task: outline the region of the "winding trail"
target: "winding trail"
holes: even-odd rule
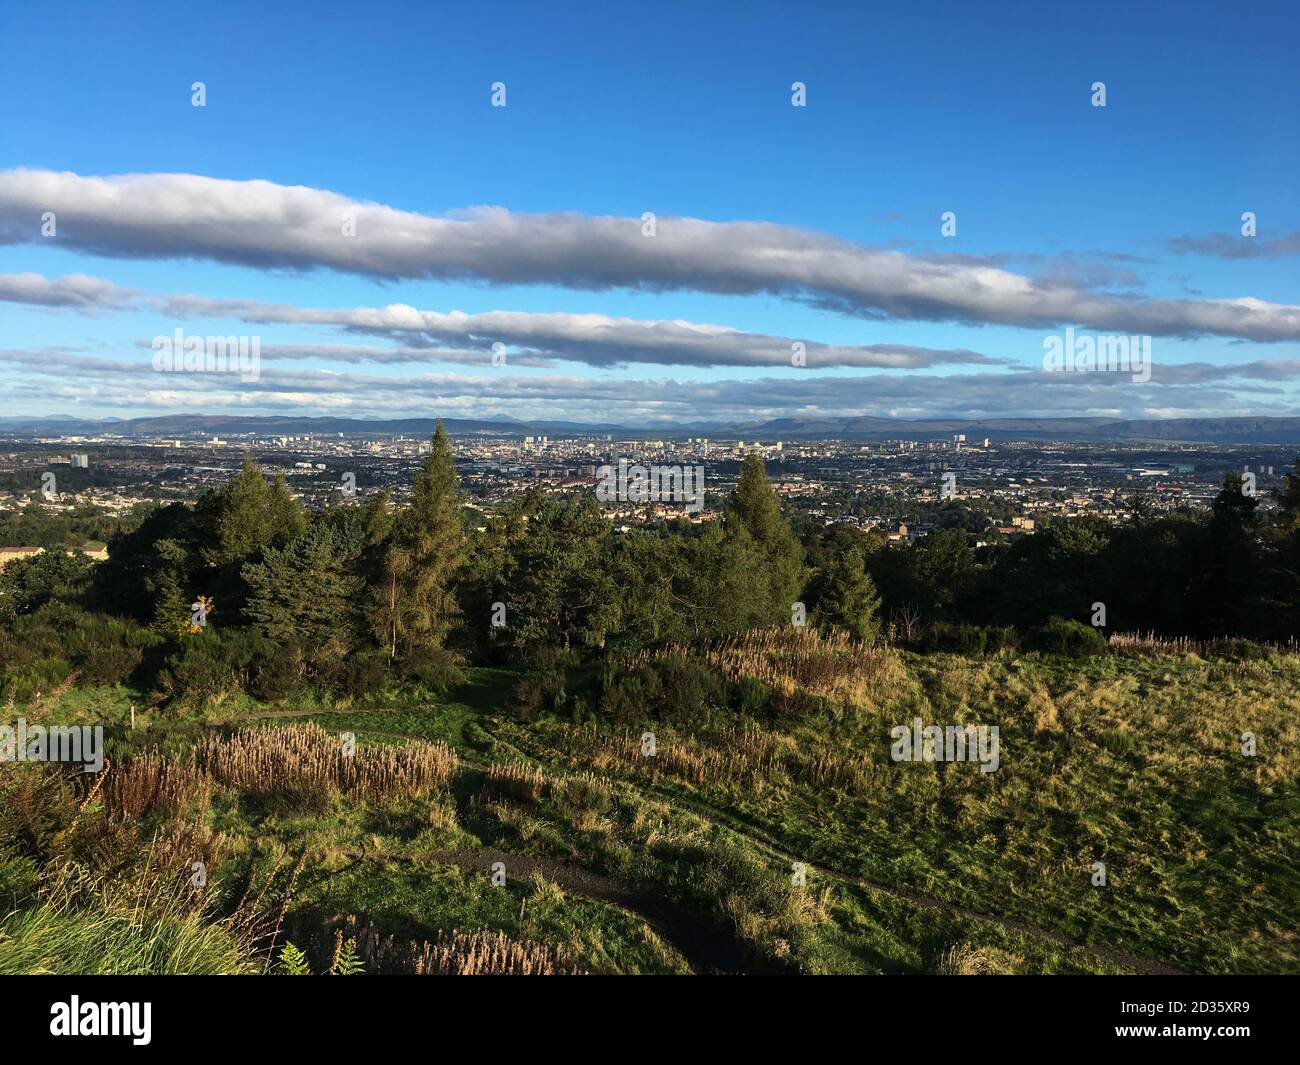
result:
[[[493,847],[441,851],[420,855],[403,855],[377,850],[336,849],[330,853],[358,860],[374,860],[413,865],[434,864],[477,870],[490,875],[494,863],[503,862],[507,877],[514,879],[538,874],[555,883],[567,892],[615,907],[638,917],[682,955],[696,974],[742,972],[748,959],[733,937],[687,911],[636,889],[624,882],[592,871],[582,866],[554,858],[510,852]]]
[[[617,782],[650,796],[681,813],[689,814],[746,840],[752,845],[787,862],[798,862],[828,878],[925,909],[991,925],[1068,949],[1076,949],[1140,975],[1181,976],[1184,972],[1160,960],[1135,955],[1116,948],[1088,943],[1017,919],[973,910],[940,898],[877,882],[793,854],[741,822],[651,783],[616,777]],[[451,851],[431,856],[430,860],[490,868],[492,861],[504,861],[509,868],[535,869],[567,890],[616,905],[641,916],[684,954],[693,965],[704,964],[706,971],[736,971],[716,964],[720,961],[740,961],[720,957],[724,952],[706,943],[705,926],[684,911],[665,909],[662,902],[570,862],[484,849],[472,851]],[[393,712],[406,708],[371,708],[346,711],[298,710],[270,712],[207,724],[209,728],[232,727],[250,721]],[[573,775],[503,740],[502,744],[520,752],[553,777]],[[392,739],[429,740],[419,735],[358,728],[358,733]],[[485,774],[491,765],[474,761],[457,752],[458,766]],[[413,859],[372,852],[354,852],[405,862]]]

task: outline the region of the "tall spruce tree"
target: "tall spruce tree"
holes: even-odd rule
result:
[[[413,650],[426,652],[441,647],[460,613],[452,588],[464,560],[465,535],[462,513],[462,496],[451,445],[442,423],[438,421],[429,456],[414,480],[412,504],[396,518],[394,533],[380,567],[380,579],[374,593],[372,620],[380,643],[393,658]]]
[[[1300,530],[1300,459],[1296,459],[1295,469],[1284,474],[1282,485],[1274,491],[1274,496],[1279,505],[1279,526],[1286,532]]]
[[[310,657],[345,653],[355,646],[353,623],[363,578],[356,572],[356,561],[361,549],[359,538],[349,538],[345,529],[333,527],[321,520],[310,531],[282,548],[264,548],[259,562],[244,565],[242,575],[251,592],[244,613],[270,638],[282,644],[300,642]]]
[[[268,525],[267,532],[268,542],[278,547],[283,546],[307,532],[308,522],[306,512],[302,505],[294,498],[287,485],[283,473],[277,473],[274,481],[268,489]]]
[[[203,553],[211,565],[224,566],[247,561],[266,545],[282,546],[305,532],[308,523],[303,507],[292,495],[281,473],[269,485],[260,468],[249,453],[244,453],[241,472],[205,508],[216,526],[212,544]]]
[[[160,635],[173,639],[189,631],[192,597],[185,588],[187,555],[183,547],[173,539],[161,539],[154,544],[155,566],[142,581],[154,605],[151,628]]]
[[[821,623],[846,629],[858,639],[868,643],[875,643],[880,635],[879,613],[881,598],[871,577],[865,567],[865,553],[860,547],[854,546],[835,552],[819,576],[816,615]]]
[[[260,468],[249,453],[244,453],[241,471],[231,483],[221,490],[213,508],[216,525],[213,538],[215,542],[204,551],[205,556],[212,565],[221,566],[247,559],[269,540],[268,510],[270,491]]]
[[[764,572],[755,576],[755,585],[760,597],[761,614],[771,625],[789,621],[792,604],[799,598],[804,582],[803,549],[781,512],[780,502],[767,477],[763,463],[756,451],[750,451],[746,456],[725,518],[732,529],[742,529],[755,543],[763,559]]]
[[[1197,610],[1201,634],[1237,636],[1259,631],[1268,615],[1262,608],[1266,600],[1266,581],[1263,562],[1263,545],[1259,536],[1258,499],[1247,491],[1246,482],[1240,473],[1228,472],[1223,487],[1215,499],[1205,536],[1205,545],[1191,591]]]
[[[538,499],[520,538],[513,547],[501,580],[501,600],[507,607],[507,629],[498,637],[521,649],[547,646],[590,649],[600,647],[618,618],[617,594],[603,556],[610,525],[592,496],[577,499]]]
[[[1285,639],[1300,633],[1300,459],[1297,459],[1294,470],[1284,474],[1283,484],[1273,493],[1279,505],[1275,524],[1270,533],[1271,554],[1274,564],[1270,581],[1275,595],[1284,606],[1272,616],[1274,638]]]

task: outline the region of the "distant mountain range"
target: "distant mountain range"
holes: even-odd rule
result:
[[[911,420],[870,417],[822,419],[792,418],[773,420],[750,427],[745,431],[780,438],[834,437],[884,439],[902,436],[921,439],[946,437],[964,433],[968,438],[1066,440],[1136,440],[1257,444],[1300,444],[1300,417],[1240,417],[1131,420],[1093,417],[1073,418],[922,419]]]
[[[784,418],[746,424],[700,424],[642,427],[550,421],[523,422],[507,418],[485,420],[444,418],[448,431],[456,435],[479,433],[519,435],[608,434],[626,437],[668,438],[703,435],[724,439],[784,440],[789,439],[938,439],[964,433],[968,439],[1105,441],[1119,440],[1240,444],[1300,444],[1300,417],[1239,417],[1132,420],[1101,418],[894,419],[866,416],[834,418]],[[331,434],[389,436],[431,434],[436,418],[370,419],[204,415],[188,414],[129,419],[86,420],[67,415],[0,418],[0,433],[13,436],[90,435],[109,432],[132,436],[174,436],[253,433],[282,435]]]

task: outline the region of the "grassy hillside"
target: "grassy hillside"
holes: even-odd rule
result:
[[[353,949],[367,971],[750,972],[1300,972],[1300,856],[1296,841],[1300,657],[1231,662],[1185,655],[1092,657],[915,655],[802,635],[768,634],[705,649],[638,656],[602,672],[561,671],[544,702],[530,697],[538,678],[485,668],[433,706],[224,705],[202,721],[141,712],[130,731],[128,690],[66,690],[25,716],[112,722],[112,765],[99,786],[45,780],[47,767],[5,766],[3,890],[11,912],[0,927],[0,971],[71,971],[91,924],[123,906],[95,891],[65,889],[70,875],[94,879],[113,861],[139,879],[124,837],[147,841],[184,873],[201,853],[209,877],[201,889],[178,877],[166,891],[185,902],[170,919],[199,922],[234,953],[206,944],[196,970],[256,971],[286,967],[285,942],[303,950],[308,971],[344,967]],[[986,724],[1000,729],[1000,766],[891,761],[890,729],[919,717],[927,724]],[[55,912],[76,915],[65,938],[36,951],[18,945]],[[124,947],[121,965],[173,970],[199,951],[151,959]],[[340,732],[356,736],[356,755],[341,754]],[[1255,755],[1242,754],[1244,732],[1255,735]],[[1106,864],[1106,886],[1094,885],[1096,862]],[[654,733],[654,755],[644,754],[643,733]]]

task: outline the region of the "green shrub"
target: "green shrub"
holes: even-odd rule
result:
[[[575,724],[583,724],[595,721],[595,716],[590,707],[586,698],[580,695],[574,695],[570,702],[570,717]]]
[[[516,712],[523,721],[532,720],[542,712],[558,710],[563,706],[567,698],[566,687],[566,678],[564,673],[555,671],[529,673],[516,684],[514,695],[514,704]]]
[[[258,654],[254,660],[249,685],[250,693],[263,701],[277,701],[285,699],[301,690],[304,684],[301,653],[292,645],[282,649],[269,649]]]
[[[1102,655],[1107,652],[1106,639],[1098,629],[1071,619],[1053,617],[1033,632],[1031,644],[1034,649],[1047,653],[1065,655],[1071,657],[1084,657]]]
[[[796,688],[789,692],[773,692],[769,704],[770,712],[769,716],[773,721],[787,725],[809,719],[826,710],[827,702],[823,697],[802,688]]]
[[[1133,747],[1134,742],[1132,734],[1118,729],[1107,729],[1101,734],[1100,741],[1101,745],[1114,754],[1121,755],[1128,753]]]
[[[381,692],[388,686],[390,678],[387,659],[379,654],[362,652],[348,656],[342,665],[341,674],[336,677],[336,685],[347,694],[356,697],[367,697]]]
[[[236,667],[228,647],[223,647],[222,640],[216,630],[209,628],[202,632],[182,637],[181,648],[168,658],[164,672],[160,678],[160,689],[164,695],[201,705],[208,703],[230,693],[239,687]]]
[[[1267,659],[1269,655],[1267,648],[1249,639],[1237,638],[1225,638],[1212,641],[1207,649],[1211,655],[1233,661],[1255,661]]]
[[[743,677],[733,686],[736,693],[736,705],[741,713],[753,716],[757,716],[768,707],[771,701],[771,693],[766,684],[756,678],[748,677]]]
[[[989,631],[976,625],[962,623],[956,624],[943,621],[935,621],[929,627],[923,639],[923,649],[929,651],[939,651],[965,655],[974,657],[986,653]]]
[[[92,648],[78,664],[79,683],[88,686],[112,685],[123,682],[140,666],[144,652],[138,647],[118,645],[102,645]]]
[[[66,680],[72,670],[72,665],[66,658],[52,657],[36,660],[11,671],[6,677],[7,692],[18,704],[27,703],[33,698],[36,692],[48,693]]]
[[[39,870],[34,860],[29,857],[23,856],[6,859],[0,856],[0,912],[5,912],[20,905],[36,891],[39,885]]]
[[[993,654],[1003,650],[1013,652],[1019,651],[1021,642],[1019,633],[1013,625],[992,627],[987,630],[986,653]]]
[[[409,650],[399,664],[404,678],[415,682],[434,693],[442,693],[465,682],[466,676],[460,658],[452,651],[434,646],[419,646]]]
[[[646,692],[647,702],[646,708],[653,717],[662,720],[683,723],[698,719],[706,714],[710,708],[723,702],[723,685],[716,671],[706,663],[681,655],[674,654],[658,657],[639,669],[637,674]],[[764,697],[759,705],[767,701],[764,688]]]
[[[603,689],[599,699],[599,712],[601,716],[619,724],[625,724],[644,720],[646,716],[640,690],[640,685],[636,678],[625,678],[624,682],[614,684]]]

